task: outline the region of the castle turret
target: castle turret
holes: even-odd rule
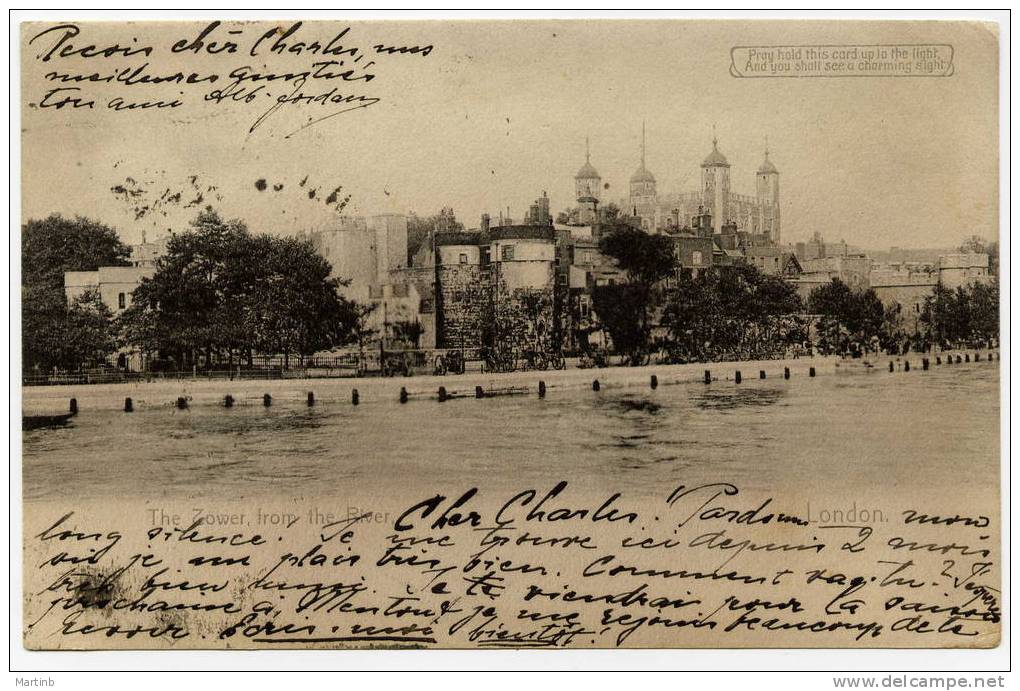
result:
[[[596,222],[600,197],[601,177],[590,161],[590,146],[588,138],[586,138],[586,160],[575,176],[575,198],[578,205],[578,212],[577,221],[583,225],[589,225]]]
[[[641,218],[642,227],[648,230],[654,230],[656,223],[656,201],[657,197],[655,176],[646,168],[646,157],[645,126],[642,122],[642,133],[640,165],[631,177],[629,188],[630,193],[629,202],[633,214]]]
[[[575,176],[575,197],[578,201],[585,197],[590,197],[596,200],[600,200],[601,178],[598,172],[590,162],[590,142],[586,137],[586,160]]]
[[[730,193],[730,165],[724,155],[719,151],[717,138],[713,135],[713,149],[701,164],[702,170],[702,203],[713,218],[715,233],[721,233],[723,224],[727,221]]]
[[[769,158],[769,150],[766,144],[764,161],[759,168],[756,175],[756,190],[759,216],[758,221],[758,231],[770,238],[772,242],[779,243],[781,239],[779,185],[779,171]]]

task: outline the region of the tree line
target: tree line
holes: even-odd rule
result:
[[[671,363],[731,359],[762,359],[811,350],[824,354],[875,351],[925,350],[933,345],[945,347],[983,342],[998,337],[998,279],[950,290],[939,284],[926,300],[912,330],[899,305],[884,305],[873,288],[854,288],[837,278],[815,288],[804,301],[788,281],[743,262],[696,272],[677,268],[673,241],[668,236],[650,234],[626,224],[608,228],[599,239],[599,249],[626,275],[624,283],[596,286],[592,294],[594,310],[615,351],[632,364],[643,364],[654,351]],[[975,251],[973,238],[964,248]]]
[[[129,345],[155,356],[155,366],[173,369],[232,367],[245,361],[250,366],[255,354],[284,354],[286,367],[292,352],[300,357],[355,341],[367,309],[343,297],[338,290],[345,284],[333,276],[330,264],[306,241],[251,233],[242,222],[224,220],[209,207],[194,220],[189,229],[170,237],[166,253],[156,261],[154,276],[141,280],[130,306],[115,318],[93,290],[68,303],[64,296],[63,272],[127,265],[128,250],[109,227],[81,218],[71,220],[55,216],[23,226],[24,367],[28,372],[71,371],[104,364],[118,348]]]
[[[45,373],[54,370],[68,371],[105,362],[118,346],[111,313],[95,291],[89,291],[69,302],[65,298],[64,273],[70,271],[94,271],[100,266],[127,266],[130,249],[119,240],[116,232],[107,226],[81,217],[65,218],[58,214],[44,219],[27,221],[21,228],[22,274],[22,368],[27,373]]]
[[[65,298],[64,272],[93,271],[102,266],[127,266],[130,252],[111,227],[86,219],[54,215],[22,226],[23,368],[27,374],[77,370],[104,365],[120,347],[133,346],[153,355],[152,366],[177,369],[251,366],[254,355],[283,354],[287,366],[291,353],[301,357],[362,340],[367,308],[344,298],[328,262],[308,242],[253,233],[240,221],[225,221],[209,207],[186,230],[171,237],[165,254],[156,261],[154,276],[140,281],[130,306],[115,317],[96,292],[89,290],[69,301]],[[625,225],[612,225],[600,236],[599,249],[616,263],[626,280],[592,288],[593,308],[615,351],[633,364],[642,364],[656,351],[672,362],[768,358],[810,347],[824,353],[844,353],[862,349],[898,350],[969,344],[998,338],[998,279],[951,290],[939,284],[925,300],[912,330],[900,307],[883,305],[873,289],[856,289],[837,279],[818,287],[803,301],[790,283],[743,262],[696,272],[677,269],[673,239]],[[423,236],[438,219],[423,220]],[[407,339],[414,344],[420,336],[420,327]]]

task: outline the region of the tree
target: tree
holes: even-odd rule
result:
[[[395,322],[392,326],[395,339],[407,344],[413,349],[418,349],[421,337],[425,330],[422,324],[416,320],[403,320]]]
[[[84,325],[77,312],[72,313],[65,297],[63,283],[64,273],[70,271],[95,271],[101,266],[125,266],[131,250],[122,243],[113,229],[96,221],[81,217],[69,219],[56,214],[42,220],[30,220],[22,226],[22,364],[25,371],[48,371],[53,368],[76,369],[86,364],[85,360],[75,361],[75,352],[91,359],[91,348],[79,351],[67,346],[78,341],[78,335],[73,332],[74,325]],[[99,326],[89,321],[91,327]]]
[[[614,259],[619,268],[626,272],[631,283],[640,283],[648,288],[671,274],[676,265],[672,240],[668,236],[648,233],[640,229],[627,225],[614,225],[599,238],[599,249],[605,255]]]
[[[751,264],[739,263],[716,271],[702,272],[696,276],[688,272],[681,272],[674,288],[669,291],[661,322],[668,332],[670,340],[666,345],[673,359],[685,361],[714,359],[720,357],[735,358],[770,357],[792,344],[803,342],[804,328],[795,315],[804,308],[794,288],[778,276],[768,276]]]
[[[408,218],[408,267],[412,264],[414,258],[423,246],[431,242],[431,238],[436,231],[455,231],[464,229],[463,223],[457,221],[451,209],[444,209],[439,213],[424,217],[419,216],[412,211]]]
[[[809,294],[808,307],[811,312],[822,316],[822,346],[824,350],[847,351],[853,343],[866,344],[881,336],[885,322],[884,307],[873,289],[863,290],[854,290],[841,280],[836,278],[828,283],[816,288]]]
[[[63,289],[63,274],[68,271],[95,271],[101,266],[127,266],[130,250],[119,238],[115,230],[101,223],[82,217],[69,219],[56,213],[43,220],[30,220],[22,226],[22,285],[44,284]]]
[[[613,346],[616,351],[627,356],[633,365],[643,364],[644,355],[647,349],[649,330],[647,323],[640,315],[646,310],[649,299],[649,288],[641,283],[597,286],[592,291],[593,306],[599,320],[612,339]]]
[[[67,323],[65,331],[67,339],[59,350],[64,369],[72,369],[77,366],[95,367],[107,363],[110,357],[118,349],[118,342],[113,324],[113,315],[101,298],[98,291],[91,290],[86,292],[71,302],[67,310],[66,317]]]
[[[921,312],[920,320],[928,340],[942,345],[965,344],[975,341],[985,341],[999,338],[999,284],[997,278],[988,283],[976,283],[952,290],[939,283],[926,299]]]
[[[257,255],[246,226],[237,221],[226,223],[208,206],[192,223],[190,230],[176,234],[168,242],[166,254],[158,260],[154,276],[141,282],[134,294],[133,304],[122,316],[123,330],[129,338],[137,334],[143,337],[132,342],[173,356],[178,366],[197,366],[200,354],[204,354],[205,364],[209,367],[217,351],[226,350],[231,358],[235,350],[253,345],[244,309],[250,306],[251,281],[254,276],[252,261]]]
[[[283,354],[286,367],[291,353],[303,356],[353,341],[360,316],[356,305],[338,294],[343,282],[330,276],[332,269],[307,241],[253,234],[239,221],[224,222],[210,207],[200,213],[189,231],[175,235],[168,244],[167,252],[157,263],[155,275],[136,288],[133,305],[122,316],[123,331],[128,341],[150,350],[174,355],[178,366],[197,365],[202,354],[206,368],[223,361],[231,368],[235,357],[246,357],[251,364],[252,353]]]
[[[255,253],[252,281],[254,285],[245,297],[251,302],[246,311],[247,322],[243,331],[253,334],[253,347],[262,352],[284,354],[284,367],[289,367],[289,354],[294,351],[302,357],[351,341],[358,319],[353,304],[339,296],[340,281],[330,278],[331,266],[308,242],[290,238],[281,239],[260,236],[249,241],[260,250]]]
[[[574,206],[559,212],[556,217],[556,223],[565,225],[570,224],[575,222],[579,213],[579,207]]]
[[[655,293],[655,285],[674,272],[675,262],[672,240],[666,236],[650,234],[628,225],[614,225],[599,239],[599,249],[605,255],[614,259],[617,266],[627,274],[629,283],[624,286],[606,286],[593,292],[593,305],[599,319],[609,331],[616,349],[630,357],[632,364],[640,364],[648,345],[649,328],[649,315]]]
[[[999,327],[999,281],[997,275],[990,283],[976,283],[971,286],[970,295],[971,317],[971,327],[973,336],[984,341],[993,339],[998,340],[1000,332]]]

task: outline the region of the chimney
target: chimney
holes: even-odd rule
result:
[[[481,217],[480,227],[481,233],[487,233],[490,228],[490,217],[488,213],[483,213]]]

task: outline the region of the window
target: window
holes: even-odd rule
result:
[[[468,262],[468,257],[467,253],[460,253],[459,256],[459,263],[462,264],[467,264]]]
[[[692,263],[695,265],[702,265],[702,252],[698,251],[692,251]]]
[[[593,253],[590,251],[583,251],[583,264],[593,264]]]
[[[512,261],[514,258],[514,245],[503,245],[501,249],[501,257],[503,261]]]
[[[122,292],[118,294],[118,309],[126,309],[126,294]]]

